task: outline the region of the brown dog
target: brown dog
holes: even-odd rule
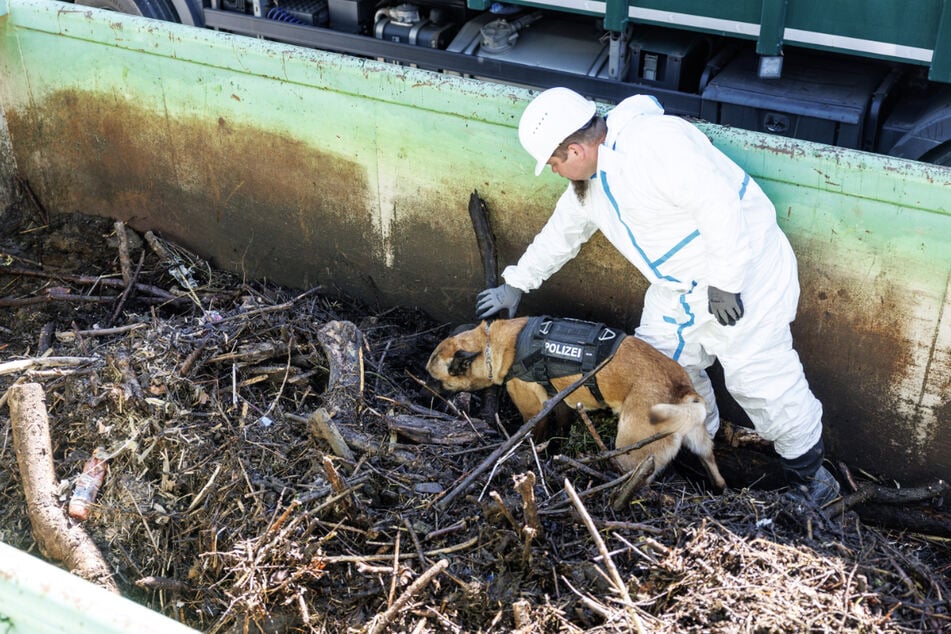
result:
[[[618,465],[626,471],[634,468],[650,455],[654,456],[655,469],[645,482],[650,481],[674,459],[683,443],[701,459],[713,484],[720,490],[726,486],[713,457],[713,444],[705,428],[706,409],[702,397],[696,393],[684,369],[677,363],[637,337],[627,336],[621,340],[612,360],[596,374],[600,402],[587,386],[579,387],[565,399],[570,404],[580,403],[587,409],[610,408],[619,418],[615,447],[625,447],[658,433],[671,432],[668,436],[618,457]],[[530,319],[525,317],[507,320],[500,319],[482,323],[476,327],[445,339],[436,347],[427,364],[427,371],[449,391],[473,391],[504,383],[512,400],[526,421],[540,412],[550,395],[542,383],[507,376],[516,361],[516,341]],[[559,391],[578,379],[581,374],[550,379],[552,386]]]

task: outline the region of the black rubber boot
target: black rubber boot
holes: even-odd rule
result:
[[[816,444],[801,456],[793,459],[780,458],[785,478],[790,486],[790,495],[804,501],[815,507],[820,508],[834,499],[839,495],[839,484],[830,472],[822,466],[824,455],[824,446],[821,438]]]

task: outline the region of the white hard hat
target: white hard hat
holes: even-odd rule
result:
[[[596,105],[568,88],[557,87],[542,91],[524,110],[519,123],[519,139],[523,147],[536,161],[535,176],[539,175],[543,170],[556,149],[566,138],[589,122],[596,112]]]

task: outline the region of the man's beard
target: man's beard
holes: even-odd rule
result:
[[[590,179],[584,180],[573,180],[571,181],[574,192],[579,202],[584,203],[589,189]]]

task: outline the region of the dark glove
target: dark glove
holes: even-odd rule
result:
[[[741,298],[740,293],[731,293],[724,291],[712,286],[708,287],[708,297],[709,301],[708,308],[709,312],[714,315],[717,320],[721,325],[728,326],[733,326],[744,314],[743,304]]]
[[[481,292],[477,295],[477,305],[476,309],[478,318],[483,319],[495,314],[507,308],[508,312],[508,318],[513,318],[523,292],[519,289],[507,284],[503,284],[497,287],[486,289]]]

